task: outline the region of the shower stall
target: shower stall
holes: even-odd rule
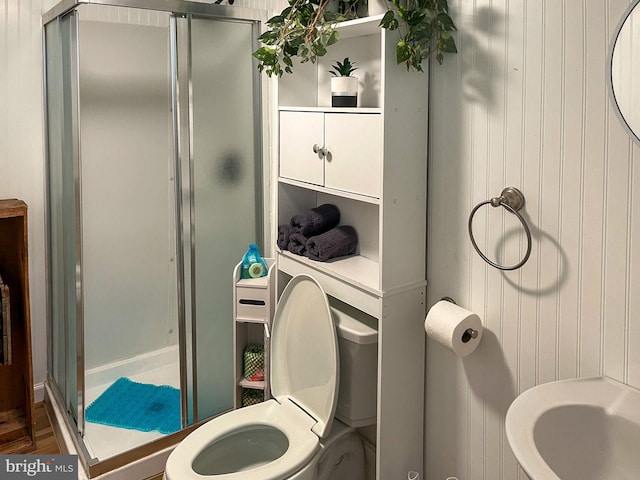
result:
[[[268,199],[268,151],[263,146],[263,87],[252,56],[264,19],[263,12],[240,7],[174,0],[157,1],[143,0],[116,1],[62,1],[44,16],[45,90],[46,103],[49,320],[49,390],[63,412],[86,471],[93,477],[174,444],[196,425],[233,407],[232,272],[250,242],[263,246],[270,226],[263,213]],[[143,395],[115,391],[123,382],[171,393],[170,401],[137,404]],[[175,418],[170,428],[154,429],[146,415],[154,409],[161,419]]]

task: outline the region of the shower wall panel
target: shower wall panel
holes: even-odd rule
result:
[[[160,349],[177,342],[177,326],[174,167],[172,144],[169,39],[168,20],[165,27],[87,20],[80,11],[79,44],[82,226],[82,248],[84,312],[85,368],[89,369]]]

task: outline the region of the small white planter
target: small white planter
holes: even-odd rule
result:
[[[331,77],[331,85],[332,107],[357,107],[358,81],[358,77],[344,77]]]

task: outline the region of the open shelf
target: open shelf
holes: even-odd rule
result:
[[[283,184],[294,186],[311,190],[321,193],[358,201],[375,205],[380,205],[380,198],[350,192],[308,183],[283,177],[280,177],[278,181]]]
[[[239,385],[244,388],[263,390],[265,389],[265,382],[263,381],[252,381],[245,378],[243,378],[239,381]]]
[[[282,106],[278,108],[281,111],[316,112],[342,113],[375,114],[381,113],[382,109],[375,107],[338,107],[324,106],[310,107],[288,106]]]
[[[381,28],[379,24],[385,14],[379,14],[381,15],[370,16],[347,21],[335,24],[335,28],[339,31],[340,39],[341,40],[354,37],[359,37],[373,35],[380,33]]]
[[[287,251],[279,251],[280,255],[291,261],[300,263],[306,267],[325,272],[339,280],[357,287],[373,295],[381,296],[382,292],[378,289],[379,281],[379,264],[363,256],[357,255],[342,257],[324,262],[315,261],[303,256],[294,254]]]

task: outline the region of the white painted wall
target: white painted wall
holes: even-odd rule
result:
[[[429,340],[427,345],[426,480],[441,480],[454,475],[461,480],[493,480],[522,478],[504,435],[504,412],[516,395],[534,385],[558,379],[605,374],[640,388],[640,265],[639,260],[640,146],[632,144],[612,108],[606,87],[605,66],[610,38],[629,0],[474,0],[451,0],[450,4],[459,32],[456,37],[460,53],[432,69],[430,127],[428,276],[430,305],[445,295],[480,314],[487,329],[478,350],[462,361]],[[522,270],[503,274],[485,264],[473,250],[466,231],[468,215],[475,204],[499,194],[504,186],[520,187],[526,198],[525,214],[533,230],[533,254]],[[503,250],[507,264],[516,262],[525,247],[513,216],[486,207],[475,223],[476,237],[490,255]]]
[[[29,262],[34,380],[35,384],[41,384],[46,378],[47,359],[46,324],[45,243],[44,188],[43,102],[42,95],[42,37],[41,16],[43,9],[47,9],[54,3],[49,0],[0,0],[0,198],[20,198],[28,204],[29,234]],[[36,389],[36,400],[42,399],[42,389]]]

